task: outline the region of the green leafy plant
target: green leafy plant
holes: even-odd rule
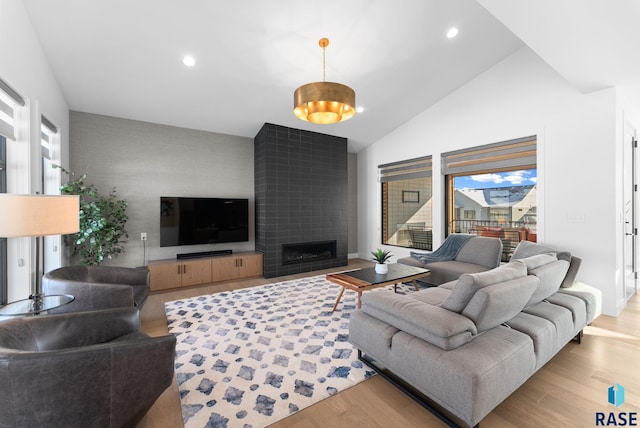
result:
[[[391,252],[387,250],[383,250],[379,248],[375,251],[371,252],[373,256],[372,260],[380,264],[383,264],[387,262],[392,256]]]
[[[59,168],[69,176],[69,181],[61,186],[60,190],[63,195],[80,195],[80,207],[79,216],[80,228],[78,233],[71,235],[65,236],[65,245],[72,247],[72,257],[76,258],[82,265],[98,265],[106,259],[112,259],[125,251],[125,245],[129,236],[125,228],[128,218],[126,211],[128,205],[126,201],[118,199],[116,195],[116,189],[112,188],[107,196],[101,195],[95,185],[86,183],[87,173],[78,176],[74,173],[58,165],[53,165],[54,168]]]

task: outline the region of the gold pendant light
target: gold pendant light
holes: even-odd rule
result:
[[[302,120],[318,124],[331,124],[347,120],[355,115],[355,94],[354,90],[343,84],[325,81],[325,75],[326,71],[325,62],[325,48],[329,45],[329,41],[326,37],[319,40],[319,45],[323,50],[323,81],[306,84],[297,88],[294,94],[294,112],[295,116]]]

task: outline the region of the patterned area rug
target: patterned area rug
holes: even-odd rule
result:
[[[169,332],[177,337],[176,373],[185,427],[264,427],[370,377],[375,373],[357,359],[357,352],[348,341],[348,325],[350,313],[356,308],[356,293],[346,291],[335,313],[330,312],[340,288],[326,280],[323,275],[313,277],[174,301],[165,303]],[[409,286],[399,285],[398,292],[408,290]]]

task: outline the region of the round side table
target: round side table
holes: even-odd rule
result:
[[[27,299],[16,301],[0,307],[0,316],[18,316],[37,315],[43,312],[62,306],[71,302],[76,298],[71,295],[62,294],[60,295],[47,295],[33,296]]]

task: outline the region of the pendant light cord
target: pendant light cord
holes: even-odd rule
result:
[[[326,60],[325,55],[326,51],[326,47],[323,47],[323,81],[326,81]]]
[[[323,50],[323,81],[326,81],[326,48],[329,44],[329,39],[325,38],[321,38],[319,41],[319,45]]]

